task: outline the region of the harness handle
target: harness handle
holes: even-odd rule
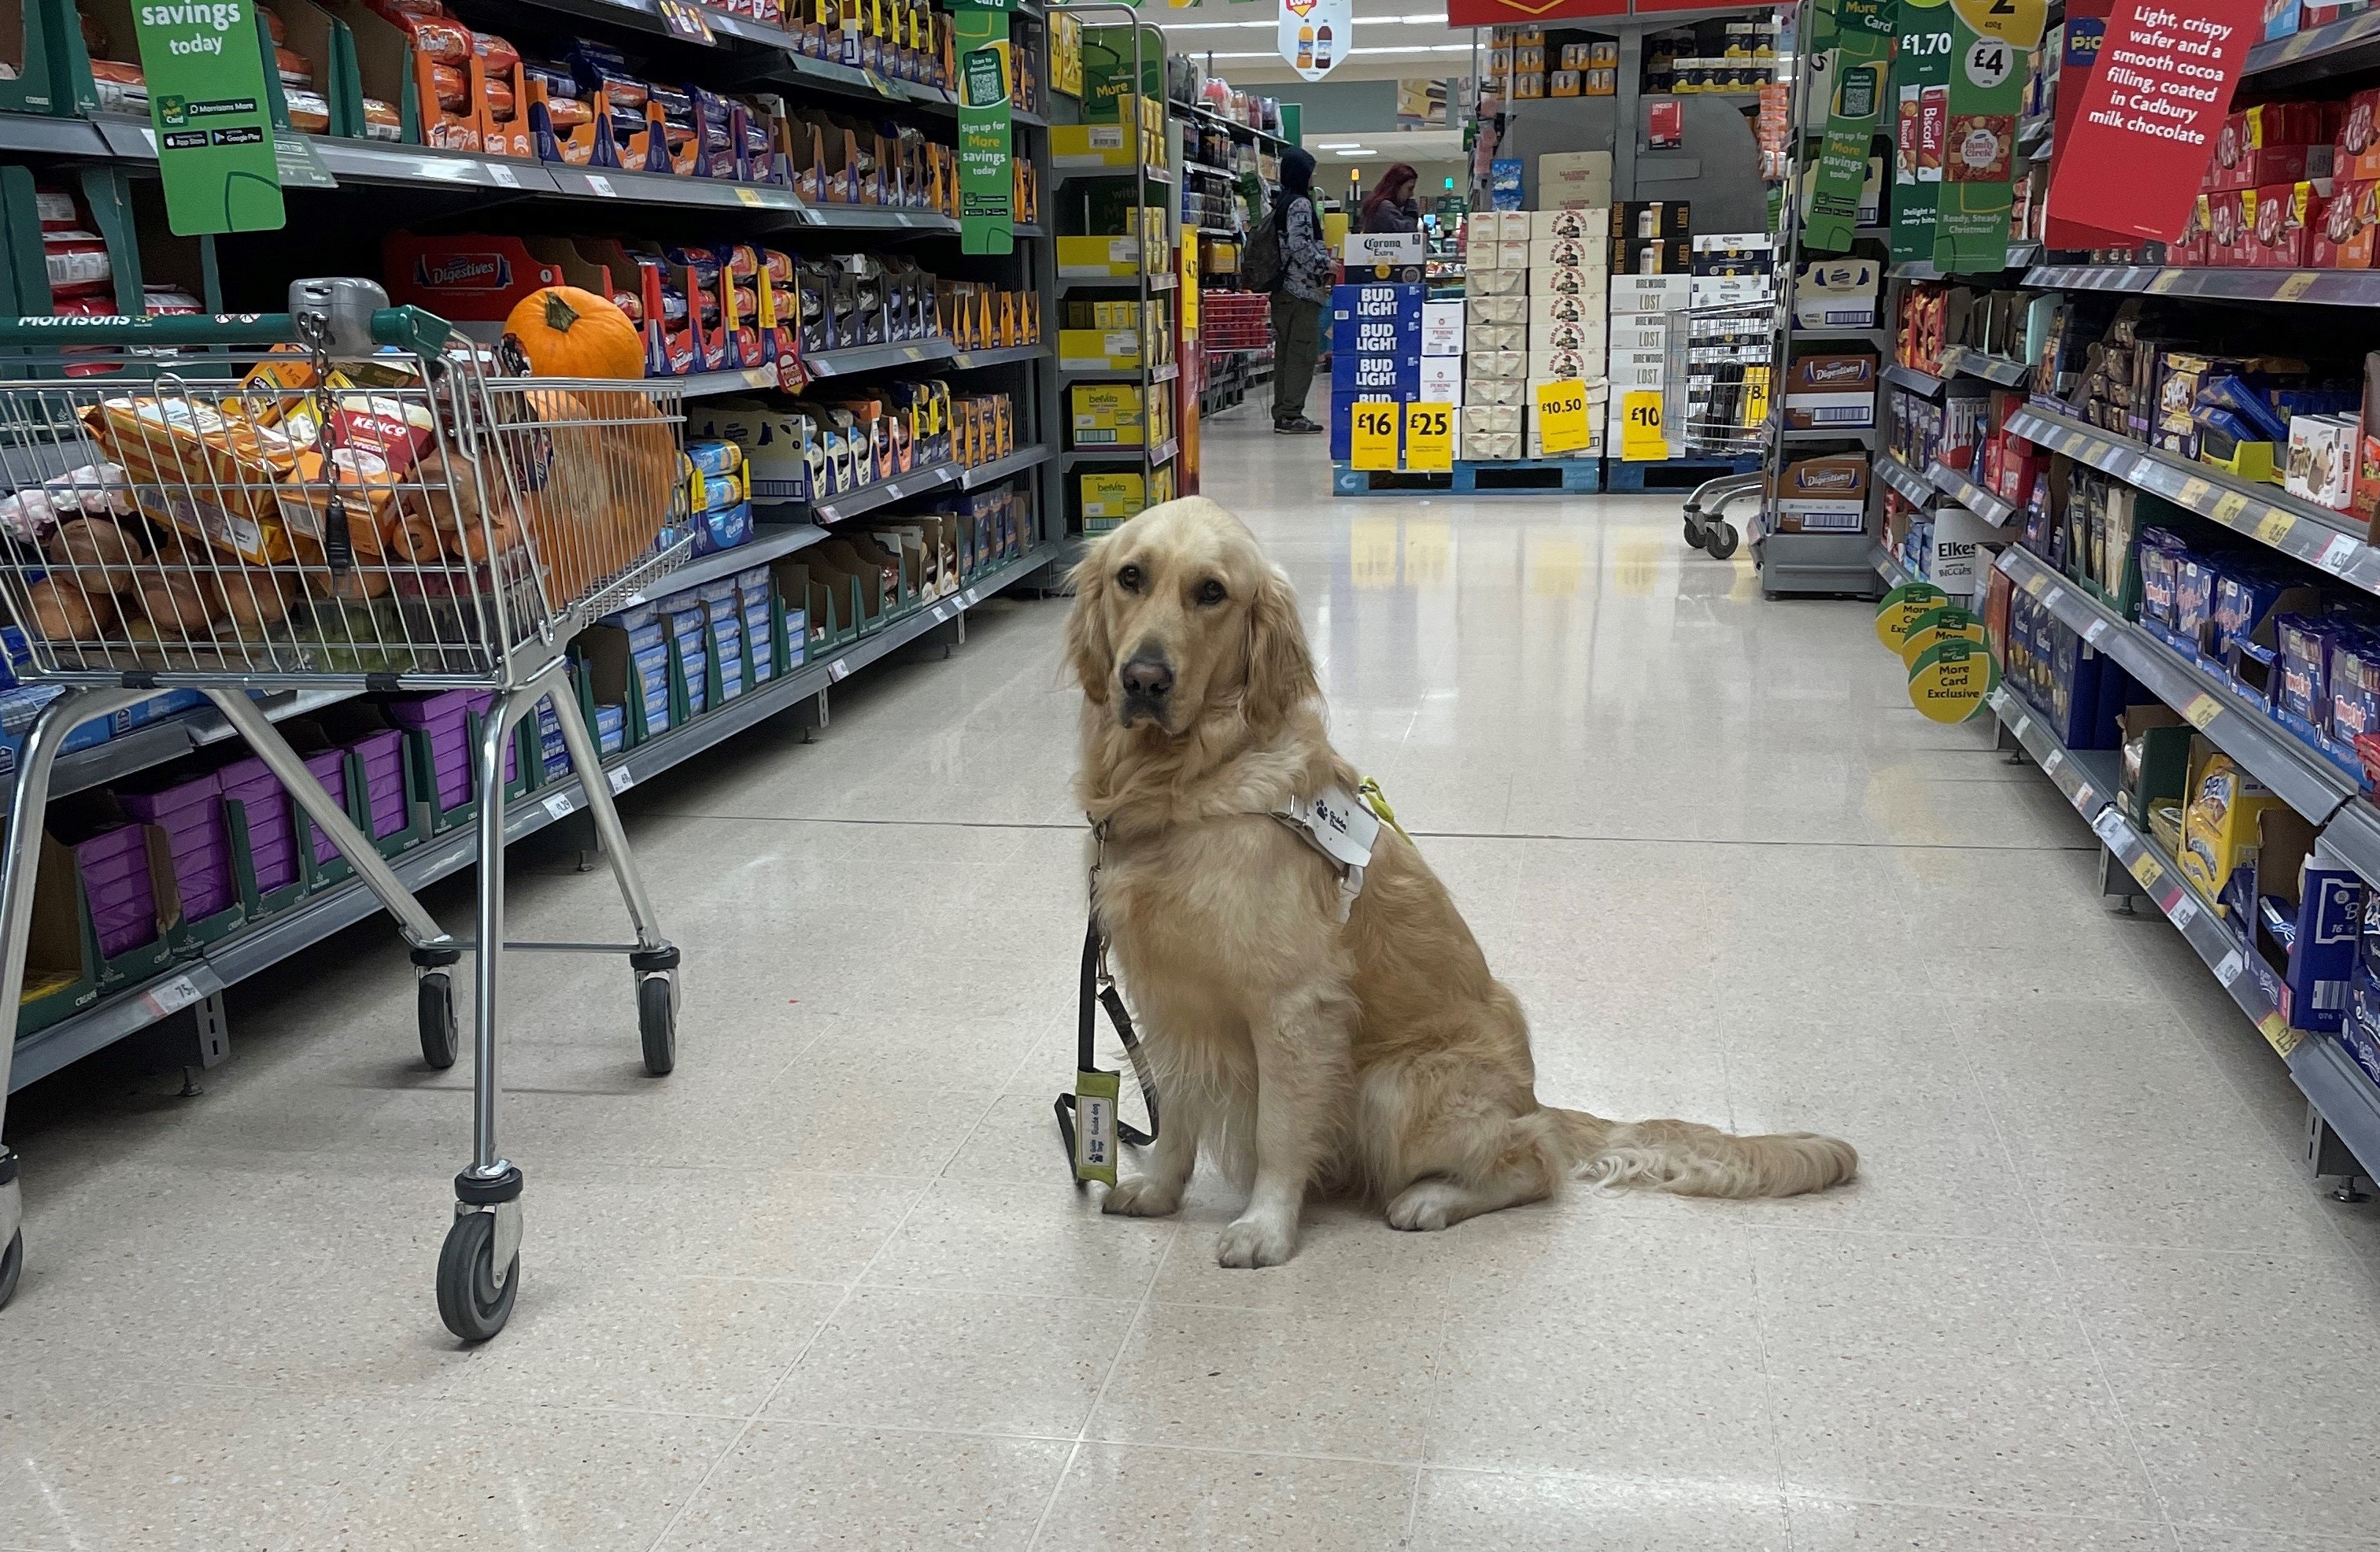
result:
[[[1100,974],[1103,945],[1095,910],[1088,920],[1083,953],[1078,1007],[1078,1074],[1097,1074],[1095,1005],[1103,1007],[1129,1059],[1151,1123],[1147,1133],[1116,1117],[1117,1138],[1126,1146],[1144,1148],[1156,1141],[1160,1126],[1158,1094],[1126,1006],[1113,982]],[[1070,1170],[1077,1172],[1076,1186],[1086,1183],[1077,1168],[1076,1093],[1062,1092],[1055,1099],[1053,1109]]]

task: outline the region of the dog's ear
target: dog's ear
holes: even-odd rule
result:
[[[1108,581],[1104,552],[1105,542],[1094,542],[1068,576],[1075,596],[1065,625],[1066,665],[1093,706],[1104,707],[1109,701],[1109,683],[1113,668],[1113,649],[1108,631],[1105,608]]]
[[[1318,694],[1318,684],[1291,584],[1278,568],[1268,568],[1257,588],[1251,606],[1248,656],[1243,708],[1249,723],[1263,730],[1276,726],[1298,705]]]

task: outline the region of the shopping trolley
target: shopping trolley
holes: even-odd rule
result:
[[[458,1338],[480,1341],[504,1328],[518,1290],[522,1172],[498,1151],[499,973],[504,949],[624,954],[631,967],[646,1068],[658,1076],[674,1066],[678,952],[661,934],[568,673],[567,645],[579,629],[686,559],[692,539],[679,535],[682,394],[667,383],[528,378],[507,345],[493,362],[431,315],[399,308],[365,280],[306,280],[292,285],[287,315],[21,320],[0,325],[0,474],[19,495],[0,519],[0,597],[26,643],[25,680],[65,687],[32,725],[20,751],[0,891],[0,1009],[20,1006],[51,770],[69,730],[175,687],[202,691],[393,915],[413,952],[423,1054],[434,1067],[458,1055],[452,979],[465,952],[475,956],[473,1144],[435,1277],[441,1317]],[[470,755],[477,806],[477,935],[445,934],[253,699],[250,691],[480,691],[488,697]],[[633,944],[504,941],[504,760],[516,723],[549,700],[635,930]],[[24,1255],[15,1158],[0,1146],[0,1303]],[[0,1041],[0,1114],[4,1114],[11,1042]]]
[[[1692,384],[1682,426],[1689,452],[1729,457],[1766,455],[1770,427],[1775,303],[1767,301],[1692,308],[1688,314],[1690,334],[1685,377]],[[1760,493],[1766,477],[1756,472],[1724,475],[1704,482],[1689,495],[1682,514],[1684,542],[1721,560],[1732,555],[1741,540],[1738,531],[1723,515],[1730,503]]]

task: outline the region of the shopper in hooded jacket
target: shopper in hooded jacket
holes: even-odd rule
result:
[[[1412,165],[1400,163],[1388,167],[1360,208],[1360,231],[1368,234],[1409,234],[1420,230],[1421,218],[1414,196],[1419,175]]]
[[[1271,297],[1270,313],[1275,355],[1273,416],[1277,433],[1316,435],[1326,429],[1305,416],[1305,406],[1320,350],[1322,320],[1330,296],[1335,263],[1324,240],[1312,188],[1313,156],[1293,147],[1282,153],[1280,193],[1269,217],[1276,225],[1281,249],[1281,278]]]

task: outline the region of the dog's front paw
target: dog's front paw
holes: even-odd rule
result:
[[[1180,1206],[1180,1191],[1147,1176],[1123,1179],[1109,1190],[1102,1203],[1102,1211],[1108,1214],[1148,1217],[1169,1216]]]
[[[1217,1241],[1218,1265],[1228,1267],[1261,1267],[1285,1264],[1295,1251],[1295,1225],[1263,1218],[1245,1217],[1227,1225]]]

